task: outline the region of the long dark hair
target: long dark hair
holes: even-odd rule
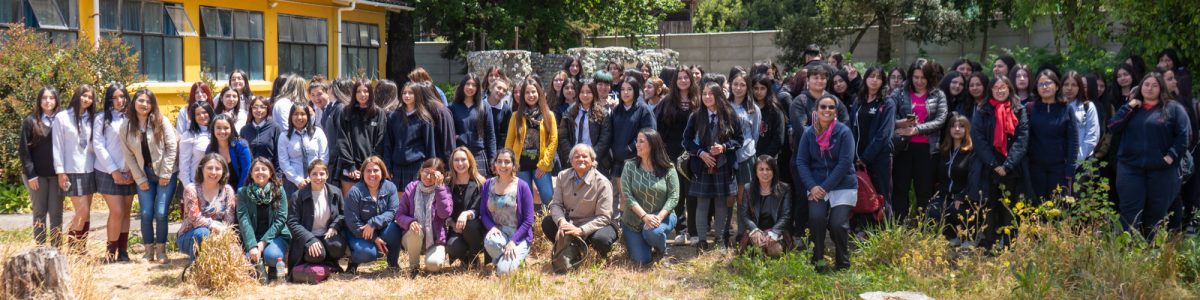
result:
[[[778,114],[782,123],[786,123],[787,116],[777,98],[778,97],[773,86],[775,81],[767,76],[766,74],[759,74],[754,76],[753,75],[752,83],[750,86],[750,91],[748,94],[751,100],[757,102],[761,100],[762,103],[761,108],[764,113],[774,113]],[[760,85],[766,88],[767,94],[764,99],[755,99],[753,91],[754,87]]]
[[[207,102],[203,101],[197,101],[188,106],[187,114],[192,124],[188,130],[193,133],[198,133],[201,131],[201,127],[208,127],[211,123],[214,116],[214,112],[211,106]],[[209,116],[209,120],[208,124],[199,124],[195,117],[195,113],[197,109],[202,109],[207,112]]]
[[[1075,99],[1065,99],[1068,101],[1073,101],[1077,99],[1083,101],[1084,104],[1088,103],[1093,100],[1089,98],[1088,99],[1086,91],[1082,88],[1086,86],[1084,82],[1083,76],[1079,72],[1071,70],[1072,71],[1067,71],[1062,79],[1059,92],[1062,97],[1066,97],[1062,92],[1062,87],[1066,86],[1067,82],[1073,82],[1077,88]]]
[[[227,88],[231,86],[233,75],[240,75],[244,83],[242,89],[238,91],[240,97],[239,102],[249,100],[249,98],[253,96],[252,92],[250,88],[250,79],[245,71],[241,69],[236,69],[230,73],[227,82]],[[237,113],[235,110],[235,114]]]
[[[638,78],[634,77],[627,77],[622,81],[620,89],[625,85],[630,85],[633,91],[632,97],[635,105],[641,97],[642,87],[640,83]],[[624,104],[624,99],[621,98],[620,94],[620,90],[618,90],[618,98],[623,106]]]
[[[471,97],[472,102],[475,106],[474,110],[476,110],[478,116],[476,124],[476,132],[483,133],[486,127],[484,113],[490,113],[486,110],[487,106],[482,104],[482,95],[488,91],[483,89],[481,79],[476,75],[472,73],[468,73],[463,78],[457,88],[453,102],[463,104],[465,107],[466,94],[464,89],[467,84],[473,81],[476,91],[475,95]]]
[[[273,82],[271,91],[269,97],[270,103],[274,103],[276,99],[280,96],[282,90],[290,77],[295,75],[291,73],[286,73],[278,76]]]
[[[757,175],[757,168],[759,164],[765,164],[771,171],[773,175],[770,183],[769,183],[771,194],[780,197],[786,193],[789,188],[788,185],[780,180],[780,175],[776,158],[770,155],[759,155],[750,173],[752,174],[749,190],[747,194],[753,197],[759,197],[761,190],[761,182]],[[781,199],[785,201],[789,199]]]
[[[1152,72],[1143,76],[1142,80],[1138,81],[1136,86],[1131,91],[1130,98],[1144,101],[1145,99],[1140,87],[1145,81],[1154,80],[1160,85],[1158,97],[1160,103],[1153,109],[1166,109],[1166,108],[1170,102],[1174,101],[1173,95],[1168,91],[1165,80],[1159,72]]]
[[[52,117],[59,111],[59,99],[58,92],[53,86],[44,86],[37,94],[35,101],[33,101],[33,108],[29,116],[33,118],[32,131],[32,135],[29,139],[28,147],[38,146],[42,139],[48,136],[51,132],[51,128],[43,124],[40,120],[42,116]],[[41,98],[45,96],[47,92],[54,100],[54,104],[51,111],[47,116],[41,107]],[[131,107],[129,104],[127,108]]]
[[[708,107],[699,108],[694,111],[693,116],[697,125],[697,132],[701,141],[700,145],[708,145],[720,141],[724,141],[734,134],[732,123],[735,119],[731,108],[720,85],[715,83],[710,83],[705,86],[705,91],[711,93],[715,99],[714,100],[717,122],[715,140],[710,140],[709,128]],[[700,105],[704,105],[702,99]]]
[[[150,103],[150,111],[147,115],[145,130],[154,134],[155,140],[164,143],[163,138],[165,130],[174,130],[171,128],[162,128],[163,117],[160,112],[155,94],[151,91],[145,88],[139,88],[135,94],[126,106],[126,115],[128,119],[128,124],[127,136],[135,136],[141,134],[140,130],[135,130],[141,123],[136,108],[137,99],[145,95]]]
[[[410,81],[404,85],[400,95],[403,95],[403,90],[410,90],[413,94],[414,99],[413,102],[414,113],[417,118],[428,123],[433,124],[433,118],[430,110],[437,108],[429,106],[436,105],[438,96],[437,96],[432,83],[425,81]],[[394,113],[398,113],[401,119],[404,124],[409,124],[409,117],[406,112],[407,106],[401,99],[400,105]]]
[[[220,121],[226,122],[230,127],[230,133],[228,140],[229,147],[232,148],[237,144],[239,140],[238,131],[235,127],[234,117],[223,114],[217,114],[210,123],[210,125],[215,127],[216,123]],[[206,152],[212,153],[220,150],[218,139],[215,128],[210,128],[210,142]]]
[[[977,101],[981,102],[986,100],[991,97],[991,89],[992,85],[989,83],[991,82],[987,77],[987,75],[980,72],[974,72],[971,77],[967,78],[964,84],[964,89],[967,95],[966,99],[970,99],[972,101]],[[982,99],[975,99],[973,95],[970,94],[970,85],[971,81],[978,79],[981,85],[983,85]]]
[[[111,127],[111,123],[113,119],[113,114],[115,110],[115,102],[113,99],[117,91],[121,92],[122,97],[126,98],[125,105],[130,106],[129,96],[128,92],[124,85],[117,83],[111,83],[105,90],[103,102],[104,107],[101,113],[102,126],[100,133],[103,134]]]
[[[400,105],[399,95],[400,91],[399,88],[395,82],[387,79],[382,79],[377,82],[374,89],[373,102],[386,113],[389,113],[398,109]],[[415,81],[408,81],[411,83]]]
[[[663,122],[668,123],[673,123],[681,120],[686,117],[699,106],[700,90],[698,79],[693,77],[686,67],[668,67],[663,69],[662,74],[668,76],[666,84],[669,91],[667,97],[664,101],[666,105],[660,103],[658,107],[662,107]],[[679,76],[685,76],[689,79],[690,85],[687,91],[689,103],[689,108],[685,110],[682,106],[682,92],[678,86],[677,82]]]
[[[307,115],[307,122],[301,130],[303,133],[311,135],[315,134],[316,128],[314,118],[314,113],[311,107],[303,105],[293,105],[289,111],[288,115],[285,117],[287,126],[285,129],[289,138],[292,138],[296,132],[292,119],[292,116],[299,112]]]
[[[583,68],[582,64],[579,59],[573,56],[567,56],[567,57],[562,67],[562,71],[567,72],[568,77],[577,80],[583,79],[585,72]],[[579,64],[579,73],[574,75],[570,74],[570,66],[577,63]]]
[[[381,109],[374,99],[375,93],[371,86],[369,81],[365,80],[360,80],[355,82],[350,93],[350,102],[349,104],[352,110],[363,110],[367,118],[374,118],[380,114]],[[358,90],[362,87],[366,87],[368,94],[367,104],[365,108],[359,106],[357,98]]]
[[[217,183],[219,187],[223,187],[228,183],[231,171],[228,167],[228,163],[219,153],[210,152],[201,157],[197,172],[196,171],[194,181],[197,185],[198,190],[200,185],[204,183],[204,175],[203,169],[206,164],[211,161],[217,161],[223,171]]]
[[[519,84],[513,100],[515,109],[514,110],[511,122],[524,121],[528,113],[529,106],[526,102],[525,97],[526,93],[532,88],[537,92],[538,98],[537,103],[539,111],[542,114],[543,122],[550,120],[544,116],[552,115],[553,113],[549,108],[546,100],[547,96],[539,82],[533,78],[527,78]]]
[[[241,107],[240,103],[243,99],[241,92],[229,86],[225,86],[216,96],[216,109],[215,109],[218,114],[222,114],[229,110],[235,118],[240,112]],[[234,92],[238,99],[239,104],[235,105],[232,107],[226,107],[223,100],[224,96],[228,92]]]
[[[879,89],[875,94],[875,99],[880,99],[887,95],[888,87],[888,75],[880,66],[872,66],[867,69],[861,74],[862,82],[862,87],[858,92],[858,102],[865,104],[866,103],[873,99],[868,99],[870,96],[870,88],[866,81],[874,74],[878,73],[880,77],[881,83]]]
[[[96,97],[95,89],[89,84],[83,84],[75,89],[71,100],[68,106],[72,111],[71,113],[77,128],[81,128],[81,126],[91,126],[92,123],[95,117]],[[82,107],[81,99],[86,93],[91,93],[93,101],[86,109]],[[86,111],[86,117],[84,114]],[[91,138],[89,135],[89,141]]]
[[[937,77],[937,72],[934,65],[931,61],[924,58],[918,58],[908,67],[906,81],[906,86],[907,92],[915,92],[915,86],[912,78],[914,73],[918,70],[922,71],[922,74],[926,81],[925,92],[930,93],[937,88],[937,82],[941,80]]]
[[[740,104],[748,114],[752,114],[758,111],[758,106],[753,99],[752,95],[753,93],[753,85],[749,77],[747,72],[743,71],[735,74],[728,79],[731,87],[729,96],[730,104],[736,105],[735,100],[736,95],[733,95],[733,90],[732,88],[733,82],[740,78],[743,80],[746,86],[745,91],[745,96],[742,104]],[[769,85],[768,90],[772,89]]]
[[[255,157],[250,164],[252,170],[255,165],[262,164],[268,168],[270,175],[268,178],[268,184],[270,187],[269,192],[270,202],[273,209],[279,209],[283,194],[283,188],[280,177],[278,176],[275,165],[267,157]],[[257,184],[251,178],[250,183]],[[246,177],[252,177],[249,173]]]
[[[660,177],[666,175],[667,172],[673,171],[674,165],[671,160],[666,151],[665,144],[661,136],[655,129],[647,127],[640,130],[639,133],[644,136],[649,147],[651,163],[654,167],[655,171],[655,175]],[[633,159],[639,166],[641,163],[641,157],[635,155]]]
[[[593,96],[588,108],[588,119],[597,122],[603,122],[608,112],[603,108],[603,104],[597,102],[602,100],[598,95],[596,82],[589,80],[585,80],[575,84],[577,92],[577,97],[582,94],[585,89]],[[566,116],[572,116],[570,121],[573,122],[573,117],[576,116],[583,105],[581,100],[577,100],[574,105],[571,105],[563,118],[566,119]]]

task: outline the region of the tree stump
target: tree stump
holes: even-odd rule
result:
[[[3,275],[0,280],[3,284],[4,297],[12,297],[12,299],[48,298],[57,299],[68,299],[70,294],[70,274],[67,257],[59,253],[56,249],[47,247],[41,247],[16,254],[9,258],[4,264]]]

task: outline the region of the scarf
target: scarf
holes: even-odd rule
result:
[[[273,186],[269,181],[265,186],[261,186],[256,183],[252,182],[243,188],[247,189],[249,198],[254,204],[259,205],[264,205],[272,203],[272,196]]]
[[[530,107],[526,110],[525,114],[527,121],[530,125],[537,126],[534,124],[540,124],[542,121],[542,116],[540,112],[540,108],[535,106],[536,107]]]
[[[837,123],[836,116],[832,121],[826,129],[822,132],[817,133],[817,143],[821,152],[828,152],[832,146],[831,142],[831,138],[833,130],[832,129],[836,127]],[[812,115],[813,125],[814,131],[818,123],[818,114],[814,111]]]
[[[1017,123],[1017,120],[1013,112],[1010,101],[999,101],[993,98],[988,101],[995,109],[995,120],[993,142],[993,147],[1006,157],[1008,156],[1008,150],[1007,145],[1008,137],[1014,134]]]
[[[414,196],[414,219],[423,226],[424,236],[424,244],[428,247],[433,245],[433,239],[432,230],[434,221],[432,212],[435,194],[437,186],[426,186],[422,183],[418,183],[418,191]]]
[[[1160,104],[1161,104],[1161,101],[1160,101],[1153,104],[1147,102],[1143,102],[1142,104],[1142,108],[1145,110],[1149,110],[1153,109]]]

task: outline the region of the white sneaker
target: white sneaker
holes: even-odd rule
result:
[[[680,233],[682,234],[677,234],[674,239],[674,244],[677,245],[683,245],[687,240],[687,238],[686,233]]]
[[[690,245],[694,245],[698,243],[699,242],[699,238],[697,237],[691,237],[689,238],[688,239],[688,244]]]

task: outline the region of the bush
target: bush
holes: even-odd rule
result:
[[[1058,53],[1051,49],[1044,47],[1039,48],[1019,47],[1010,49],[1005,47],[1001,52],[1012,55],[1017,61],[1028,65],[1036,72],[1039,67],[1045,65],[1053,65],[1058,67],[1060,78],[1067,70],[1073,70],[1083,73],[1095,73],[1103,75],[1110,73],[1119,62],[1116,52],[1110,52],[1102,48],[1085,45],[1072,45],[1063,53]],[[999,55],[994,54],[989,57],[988,62],[994,61]],[[991,68],[985,68],[987,73],[991,73]]]
[[[52,45],[44,34],[21,25],[17,25],[0,31],[0,119],[8,121],[0,123],[0,153],[17,153],[21,122],[33,107],[37,91],[44,86],[52,86],[60,91],[60,107],[66,106],[74,89],[84,83],[99,87],[110,82],[130,83],[138,80],[137,73],[138,56],[130,47],[114,37],[103,38],[97,46],[90,40],[80,40],[70,46]],[[0,156],[0,183],[21,184],[20,160],[14,155]],[[102,102],[97,94],[97,106]]]
[[[24,186],[20,184],[13,185],[5,184],[0,184],[0,213],[26,213],[30,211],[31,205],[28,192]]]

